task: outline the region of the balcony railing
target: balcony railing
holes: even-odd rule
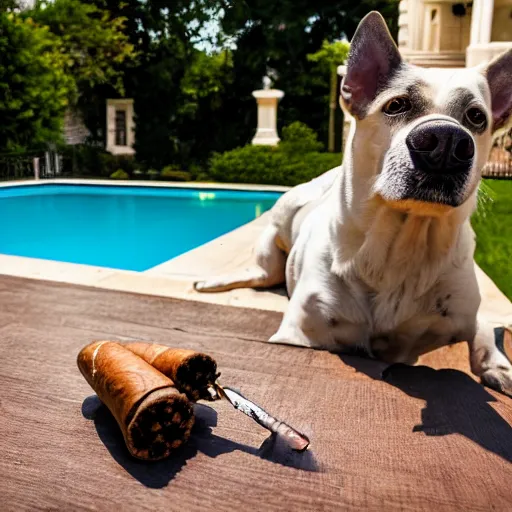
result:
[[[512,127],[505,133],[495,139],[491,152],[489,161],[484,168],[482,173],[484,177],[503,179],[512,179]]]

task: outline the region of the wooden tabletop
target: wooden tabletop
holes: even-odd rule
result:
[[[485,388],[467,373],[467,349],[463,343],[434,352],[422,361],[425,366],[391,368],[384,381],[381,374],[385,366],[368,360],[264,343],[277,327],[281,314],[227,307],[0,276],[0,510],[5,511],[34,510],[164,510],[168,511],[223,510],[269,510],[512,510],[512,400]],[[268,437],[259,426],[224,402],[196,406],[197,423],[188,445],[171,459],[153,464],[131,460],[118,429],[108,410],[100,404],[76,367],[76,355],[82,346],[96,339],[143,340],[196,349],[209,353],[217,360],[224,381],[309,436],[312,448],[303,454],[292,453]]]

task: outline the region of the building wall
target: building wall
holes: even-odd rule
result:
[[[491,35],[491,41],[512,41],[512,0],[495,0],[493,21]]]

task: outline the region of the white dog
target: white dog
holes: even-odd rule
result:
[[[407,64],[402,59],[380,14],[372,12],[362,21],[352,41],[347,70],[341,89],[341,104],[354,118],[342,165],[309,182],[298,186],[281,197],[270,213],[271,220],[256,248],[258,266],[238,275],[227,275],[194,284],[198,292],[214,292],[243,287],[269,287],[285,282],[291,299],[279,330],[269,341],[345,352],[356,347],[386,361],[413,363],[420,354],[436,347],[464,340],[469,343],[472,370],[492,387],[512,395],[512,365],[496,345],[491,331],[476,335],[480,299],[473,262],[475,244],[469,218],[475,207],[480,174],[490,152],[493,132],[505,125],[512,111],[512,49],[486,66],[470,69],[424,69]]]

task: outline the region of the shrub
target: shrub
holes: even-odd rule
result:
[[[111,179],[122,180],[127,180],[131,177],[130,176],[128,173],[121,169],[118,169],[118,170],[111,174],[110,177]]]
[[[64,146],[60,151],[64,158],[64,162],[65,170],[72,173],[77,176],[92,176],[107,177],[117,169],[108,163],[108,159],[113,157],[101,148],[85,144],[80,145]]]
[[[341,163],[341,154],[312,152],[300,155],[288,155],[276,148],[260,146],[246,146],[221,154],[215,154],[210,161],[209,177],[216,181],[236,183],[255,183],[293,186],[308,181]]]
[[[146,178],[146,176],[143,170],[139,169],[135,169],[132,174],[133,178],[138,180],[142,180]]]
[[[102,176],[109,176],[121,168],[117,165],[117,161],[115,156],[107,152],[103,152],[99,154],[100,166],[97,172]]]
[[[255,182],[274,184],[280,180],[280,176],[275,176],[276,172],[277,162],[280,156],[274,148],[263,146],[257,146],[249,145],[220,154],[214,154],[210,162],[210,168],[209,173],[212,178],[217,181],[248,183]]]
[[[110,177],[110,175],[120,169],[131,175],[138,169],[139,165],[133,156],[127,155],[113,155],[105,151],[103,147],[90,144],[81,144],[79,145],[70,145],[59,148],[59,152],[63,155],[66,169],[65,170],[72,173],[77,176]]]
[[[297,121],[283,128],[282,136],[282,140],[279,145],[279,149],[288,153],[302,153],[317,152],[323,149],[323,144],[318,141],[317,134],[305,124]]]
[[[158,178],[160,174],[156,169],[149,169],[147,172],[147,174],[150,180],[154,180]]]
[[[163,180],[176,181],[191,181],[192,177],[191,173],[181,170],[174,165],[171,165],[164,167],[160,174],[160,178]]]
[[[191,175],[191,180],[196,181],[205,180],[209,178],[207,170],[202,166],[193,163],[189,165],[188,170],[188,171]]]
[[[114,161],[117,169],[121,169],[130,174],[132,174],[137,168],[137,163],[133,156],[127,155],[119,155],[117,156],[113,156]]]
[[[322,153],[317,150],[322,146],[316,139],[316,134],[306,126],[300,123],[294,123],[283,130],[283,141],[276,147],[249,145],[220,154],[214,154],[210,161],[208,177],[216,181],[236,183],[255,183],[293,186],[308,181],[332,168],[341,164],[341,154],[331,153]]]

